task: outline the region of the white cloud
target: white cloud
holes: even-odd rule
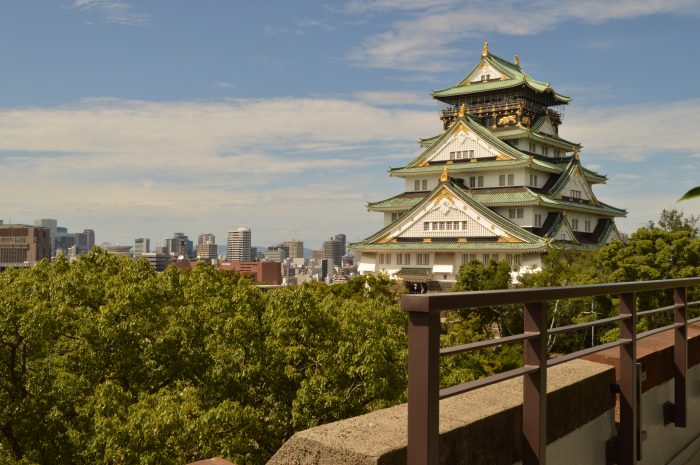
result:
[[[422,14],[394,22],[388,31],[368,38],[348,54],[349,60],[361,66],[426,71],[440,71],[454,68],[457,62],[454,58],[465,52],[456,48],[454,44],[469,38],[485,38],[491,33],[509,35],[533,35],[567,21],[581,21],[591,23],[659,14],[692,14],[700,11],[698,3],[692,0],[621,0],[613,1],[595,0],[583,2],[576,0],[536,0],[529,2],[510,0],[493,3],[464,3],[416,0],[408,3],[414,11],[423,10]],[[376,10],[406,10],[397,2],[386,0],[352,2],[348,4],[348,11],[359,13]]]
[[[135,11],[134,7],[130,4],[121,0],[74,0],[73,7],[86,11],[93,11],[97,12],[103,16],[105,22],[133,26],[141,26],[150,24],[150,16],[146,14]]]
[[[365,103],[378,106],[400,106],[404,105],[423,106],[437,108],[439,104],[426,92],[376,91],[359,91],[352,94],[356,99]]]
[[[665,103],[650,103],[610,107],[571,108],[567,112],[565,123],[562,127],[562,137],[583,143],[585,152],[593,152],[604,158],[627,161],[638,161],[665,154],[678,153],[700,156],[700,141],[695,134],[700,125],[700,115],[687,109],[700,106],[700,99],[690,99],[685,101]]]
[[[235,85],[229,82],[225,81],[216,81],[214,82],[214,86],[215,88],[224,89],[228,89],[235,88]]]
[[[417,153],[416,134],[439,131],[439,121],[434,112],[382,107],[351,99],[301,99],[233,100],[214,102],[173,102],[127,101],[104,98],[86,100],[70,106],[0,109],[0,212],[27,223],[38,217],[59,217],[64,225],[77,229],[94,226],[102,240],[125,243],[138,235],[165,237],[169,230],[187,229],[192,235],[209,230],[221,231],[242,223],[255,225],[262,243],[283,240],[276,236],[280,224],[308,231],[307,241],[319,241],[329,234],[346,231],[371,234],[376,218],[364,210],[365,201],[392,195],[385,171],[389,163],[384,154],[404,151],[406,160]],[[320,220],[324,228],[313,228],[308,225]],[[12,199],[23,198],[21,207]]]

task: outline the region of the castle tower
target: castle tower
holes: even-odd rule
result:
[[[491,54],[485,42],[480,62],[455,86],[432,92],[433,98],[448,105],[441,113],[443,133],[419,141],[422,152],[406,165],[389,169],[390,176],[405,179],[404,192],[388,199],[367,203],[367,209],[384,214],[384,229],[349,247],[359,255],[359,271],[364,274],[383,272],[402,280],[411,288],[417,284],[448,287],[453,283],[460,266],[471,261],[508,260],[516,272],[524,267],[541,265],[541,255],[556,243],[579,249],[595,248],[620,238],[613,218],[626,216],[626,211],[601,202],[593,192],[593,185],[607,182],[606,177],[582,166],[580,157],[581,145],[558,136],[563,117],[555,108],[568,104],[572,99],[558,93],[547,83],[535,80],[522,69],[518,56],[512,63]]]

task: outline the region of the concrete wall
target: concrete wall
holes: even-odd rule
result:
[[[688,412],[686,428],[678,428],[673,424],[663,425],[663,403],[674,400],[674,381],[670,380],[650,389],[642,395],[642,428],[646,433],[646,439],[642,443],[642,460],[638,463],[644,465],[652,465],[669,463],[676,456],[681,454],[696,438],[700,437],[700,386],[700,364],[688,370]],[[699,443],[695,448],[700,447]]]
[[[549,464],[585,464],[598,465],[605,462],[605,442],[614,435],[614,397],[609,389],[615,378],[612,366],[582,360],[576,360],[551,368],[548,372],[548,454]],[[448,465],[500,464],[510,465],[521,459],[522,391],[522,379],[514,379],[440,401],[440,463]],[[273,456],[267,465],[404,465],[406,461],[407,406],[403,404],[345,420],[324,425],[297,433]]]

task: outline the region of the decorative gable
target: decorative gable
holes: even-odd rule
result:
[[[572,200],[581,199],[589,201],[593,203],[597,203],[597,200],[594,195],[590,186],[586,180],[580,166],[576,166],[572,171],[568,179],[558,191],[557,198],[566,197],[572,199]]]
[[[496,68],[486,61],[484,59],[464,80],[462,85],[470,83],[476,83],[498,79],[505,80],[510,78],[497,70]]]
[[[394,225],[381,237],[375,241],[379,243],[386,243],[402,239],[414,239],[421,238],[429,240],[433,238],[488,238],[504,242],[526,242],[514,236],[499,224],[503,220],[496,214],[487,210],[482,210],[470,204],[443,185],[439,188],[427,199]]]
[[[555,127],[552,123],[550,119],[547,117],[545,117],[543,122],[539,128],[538,127],[537,132],[547,135],[557,137],[558,135]]]
[[[565,217],[559,225],[556,230],[551,233],[551,237],[552,241],[559,242],[568,242],[578,244],[578,241],[567,219]]]
[[[432,151],[424,161],[426,163],[437,161],[461,160],[485,158],[508,159],[513,159],[513,157],[500,150],[492,145],[461,121],[453,127],[450,134]]]

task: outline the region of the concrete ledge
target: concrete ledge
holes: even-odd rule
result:
[[[499,464],[510,465],[521,459],[522,395],[522,378],[507,381],[441,401],[440,406],[440,463],[452,465]],[[270,459],[267,465],[406,465],[407,405],[403,404],[345,420],[324,425],[297,433]],[[614,407],[614,398],[609,387],[615,381],[614,370],[611,366],[582,360],[575,360],[552,368],[548,372],[548,443],[564,437],[596,419],[610,417],[609,434],[605,433],[606,439],[614,434],[611,415],[606,416]],[[605,447],[603,442],[598,445],[587,444],[586,447]]]

